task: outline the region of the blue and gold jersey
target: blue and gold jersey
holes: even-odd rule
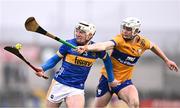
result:
[[[128,80],[132,78],[132,72],[134,68],[134,66],[138,60],[140,56],[144,53],[145,50],[150,49],[150,41],[144,37],[139,35],[135,37],[134,42],[128,42],[123,39],[122,34],[119,34],[110,41],[114,42],[115,46],[113,50],[111,55],[111,59],[113,66],[114,75],[115,79],[121,82]],[[101,72],[103,72],[101,73],[107,77],[107,76],[105,68],[103,68]]]
[[[66,85],[77,88],[82,89],[84,89],[84,84],[86,80],[90,70],[93,64],[96,60],[97,58],[101,58],[102,59],[106,57],[106,53],[105,51],[99,52],[88,52],[81,55],[79,54],[71,48],[66,45],[62,45],[57,52],[57,55],[64,58],[61,60],[63,60],[62,65],[58,72],[55,75],[54,79],[59,82]],[[77,46],[77,44],[76,39],[72,39],[67,41],[75,46]],[[95,43],[91,41],[90,44]]]

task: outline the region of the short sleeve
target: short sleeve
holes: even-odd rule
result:
[[[115,47],[120,45],[121,41],[121,37],[122,36],[118,35],[114,37],[113,37],[111,41],[115,44]]]
[[[145,49],[150,49],[150,47],[151,41],[149,39],[145,38],[143,38],[143,40],[141,42],[142,46],[144,43],[144,49],[147,50]]]
[[[62,55],[62,56],[66,55],[70,47],[67,47],[69,46],[62,44],[64,45],[60,46],[59,50],[57,51],[57,55],[60,55],[58,56]]]

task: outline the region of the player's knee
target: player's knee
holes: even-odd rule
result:
[[[95,108],[103,108],[107,106],[107,103],[101,102],[95,102]]]
[[[135,99],[131,99],[133,100],[130,100],[129,104],[130,108],[139,108],[139,101]]]

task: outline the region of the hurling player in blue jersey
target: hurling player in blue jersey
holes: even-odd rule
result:
[[[103,59],[104,64],[106,68],[108,76],[108,81],[110,86],[116,86],[118,83],[114,78],[112,70],[112,64],[110,58],[106,52],[105,51],[97,52],[88,52],[80,55],[78,52],[74,51],[71,47],[64,45],[62,45],[54,56],[52,57],[40,67],[38,67],[39,71],[36,74],[41,77],[43,76],[45,71],[52,68],[61,60],[62,60],[62,65],[59,70],[55,74],[54,78],[50,87],[49,88],[47,95],[47,101],[46,106],[48,107],[59,108],[59,107],[64,99],[68,108],[83,108],[84,106],[85,101],[84,94],[84,84],[90,71],[91,67],[97,58],[99,58]],[[95,43],[92,41],[90,41],[94,35],[96,31],[95,26],[86,22],[79,22],[75,28],[75,38],[67,41],[75,46],[91,44]]]

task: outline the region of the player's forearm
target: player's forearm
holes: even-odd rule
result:
[[[89,45],[86,46],[87,50],[90,51],[102,51],[112,49],[114,47],[114,43],[112,41],[108,41],[106,42],[101,42]]]
[[[52,57],[46,62],[42,65],[41,66],[44,71],[46,71],[54,67],[61,59],[56,53],[53,57]]]
[[[165,62],[169,61],[168,60],[168,59],[161,49],[157,46],[155,45],[153,45],[151,49],[151,51],[152,51],[158,56]]]
[[[88,51],[102,51],[106,49],[104,45],[101,43],[97,43],[89,45],[86,46]]]
[[[103,60],[105,67],[108,77],[108,82],[113,82],[114,80],[114,76],[112,63],[110,58],[108,54],[107,55],[105,59],[103,59]]]

